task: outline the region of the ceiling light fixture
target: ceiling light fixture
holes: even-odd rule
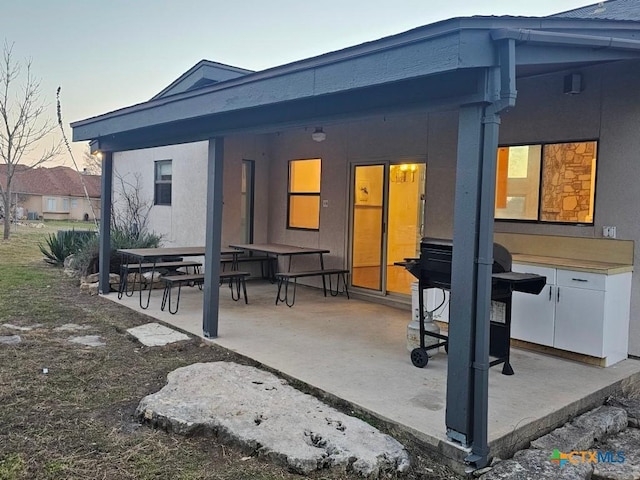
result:
[[[325,140],[326,138],[326,133],[324,132],[322,127],[316,127],[314,132],[313,132],[311,136],[313,140],[317,142],[321,142]]]

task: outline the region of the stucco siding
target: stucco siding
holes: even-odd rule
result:
[[[636,87],[640,82],[640,62],[632,62],[582,69],[585,90],[577,95],[562,94],[563,76],[567,72],[518,81],[518,95],[516,108],[503,116],[500,139],[501,144],[548,142],[595,139],[599,140],[594,226],[574,226],[496,222],[495,231],[506,232],[601,238],[603,225],[616,226],[618,239],[640,241],[640,218],[637,207],[640,203],[640,190],[637,186],[640,143],[638,128],[640,124],[640,93]],[[636,245],[631,305],[629,354],[640,355],[640,257]]]
[[[596,196],[596,236],[602,235],[602,225],[617,226],[617,238],[634,240],[634,273],[632,277],[632,287],[629,352],[634,355],[640,355],[640,255],[638,242],[640,241],[640,214],[638,208],[640,204],[640,191],[638,187],[640,168],[640,89],[640,62],[614,70],[606,75],[606,87],[603,93],[603,120],[600,149],[600,157],[603,161],[603,168],[598,169],[598,182]]]
[[[136,175],[140,182],[140,196],[144,203],[152,205],[149,215],[148,230],[162,235],[162,245],[167,246],[189,246],[204,245],[205,237],[204,223],[205,219],[207,142],[196,143],[114,153],[114,205],[117,210],[122,207],[118,200],[119,193],[122,189],[121,178],[125,183],[136,184]],[[172,206],[154,205],[154,164],[160,160],[172,160]]]
[[[116,208],[123,207],[118,201],[118,192],[122,190],[120,178],[129,184],[136,183],[136,175],[140,182],[140,195],[144,202],[150,205],[148,230],[162,235],[162,246],[197,246],[205,244],[207,170],[208,141],[114,153],[114,203]],[[255,224],[254,241],[267,241],[268,212],[266,198],[268,190],[268,175],[269,165],[263,136],[237,137],[225,139],[223,175],[223,212],[222,245],[240,241],[240,196],[242,159],[248,159],[256,161]],[[172,160],[172,205],[154,205],[154,163],[159,160]]]
[[[427,152],[427,123],[426,114],[404,114],[356,121],[323,127],[328,139],[320,144],[310,139],[313,128],[290,130],[273,136],[271,145],[270,208],[269,238],[271,242],[326,248],[332,252],[326,258],[326,265],[334,267],[347,266],[350,204],[349,189],[352,163],[396,160],[412,158],[423,162]],[[287,197],[289,160],[307,158],[322,158],[321,201],[328,201],[327,207],[320,206],[320,231],[308,231],[287,229]],[[316,259],[296,259],[300,268],[316,268],[313,263]]]

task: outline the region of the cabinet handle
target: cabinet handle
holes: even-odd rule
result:
[[[557,302],[561,301],[560,300],[560,287],[557,287]]]
[[[549,301],[551,301],[552,297],[552,286],[549,286]]]
[[[588,280],[579,278],[573,278],[570,280],[574,281],[579,282],[588,282]]]

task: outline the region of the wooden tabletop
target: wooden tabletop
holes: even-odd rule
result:
[[[168,247],[148,248],[126,249],[118,249],[118,253],[135,257],[142,259],[173,256],[201,256],[205,255],[205,246],[197,246],[195,247]]]
[[[230,247],[241,250],[277,255],[290,256],[294,255],[315,254],[319,254],[330,253],[330,251],[326,249],[302,247],[280,244],[231,244]]]

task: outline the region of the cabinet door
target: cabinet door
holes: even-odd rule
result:
[[[554,338],[555,292],[555,269],[551,268],[517,264],[514,263],[512,267],[513,272],[534,273],[547,277],[547,284],[538,296],[520,292],[514,292],[512,299],[511,337],[516,339],[548,346],[553,346]]]
[[[556,297],[556,309],[554,347],[557,348],[599,357],[603,357],[603,331],[605,291],[559,286]]]
[[[513,292],[512,304],[511,337],[516,339],[548,346],[553,346],[554,340],[554,332],[555,286],[547,284],[539,295],[534,295],[518,292]]]

